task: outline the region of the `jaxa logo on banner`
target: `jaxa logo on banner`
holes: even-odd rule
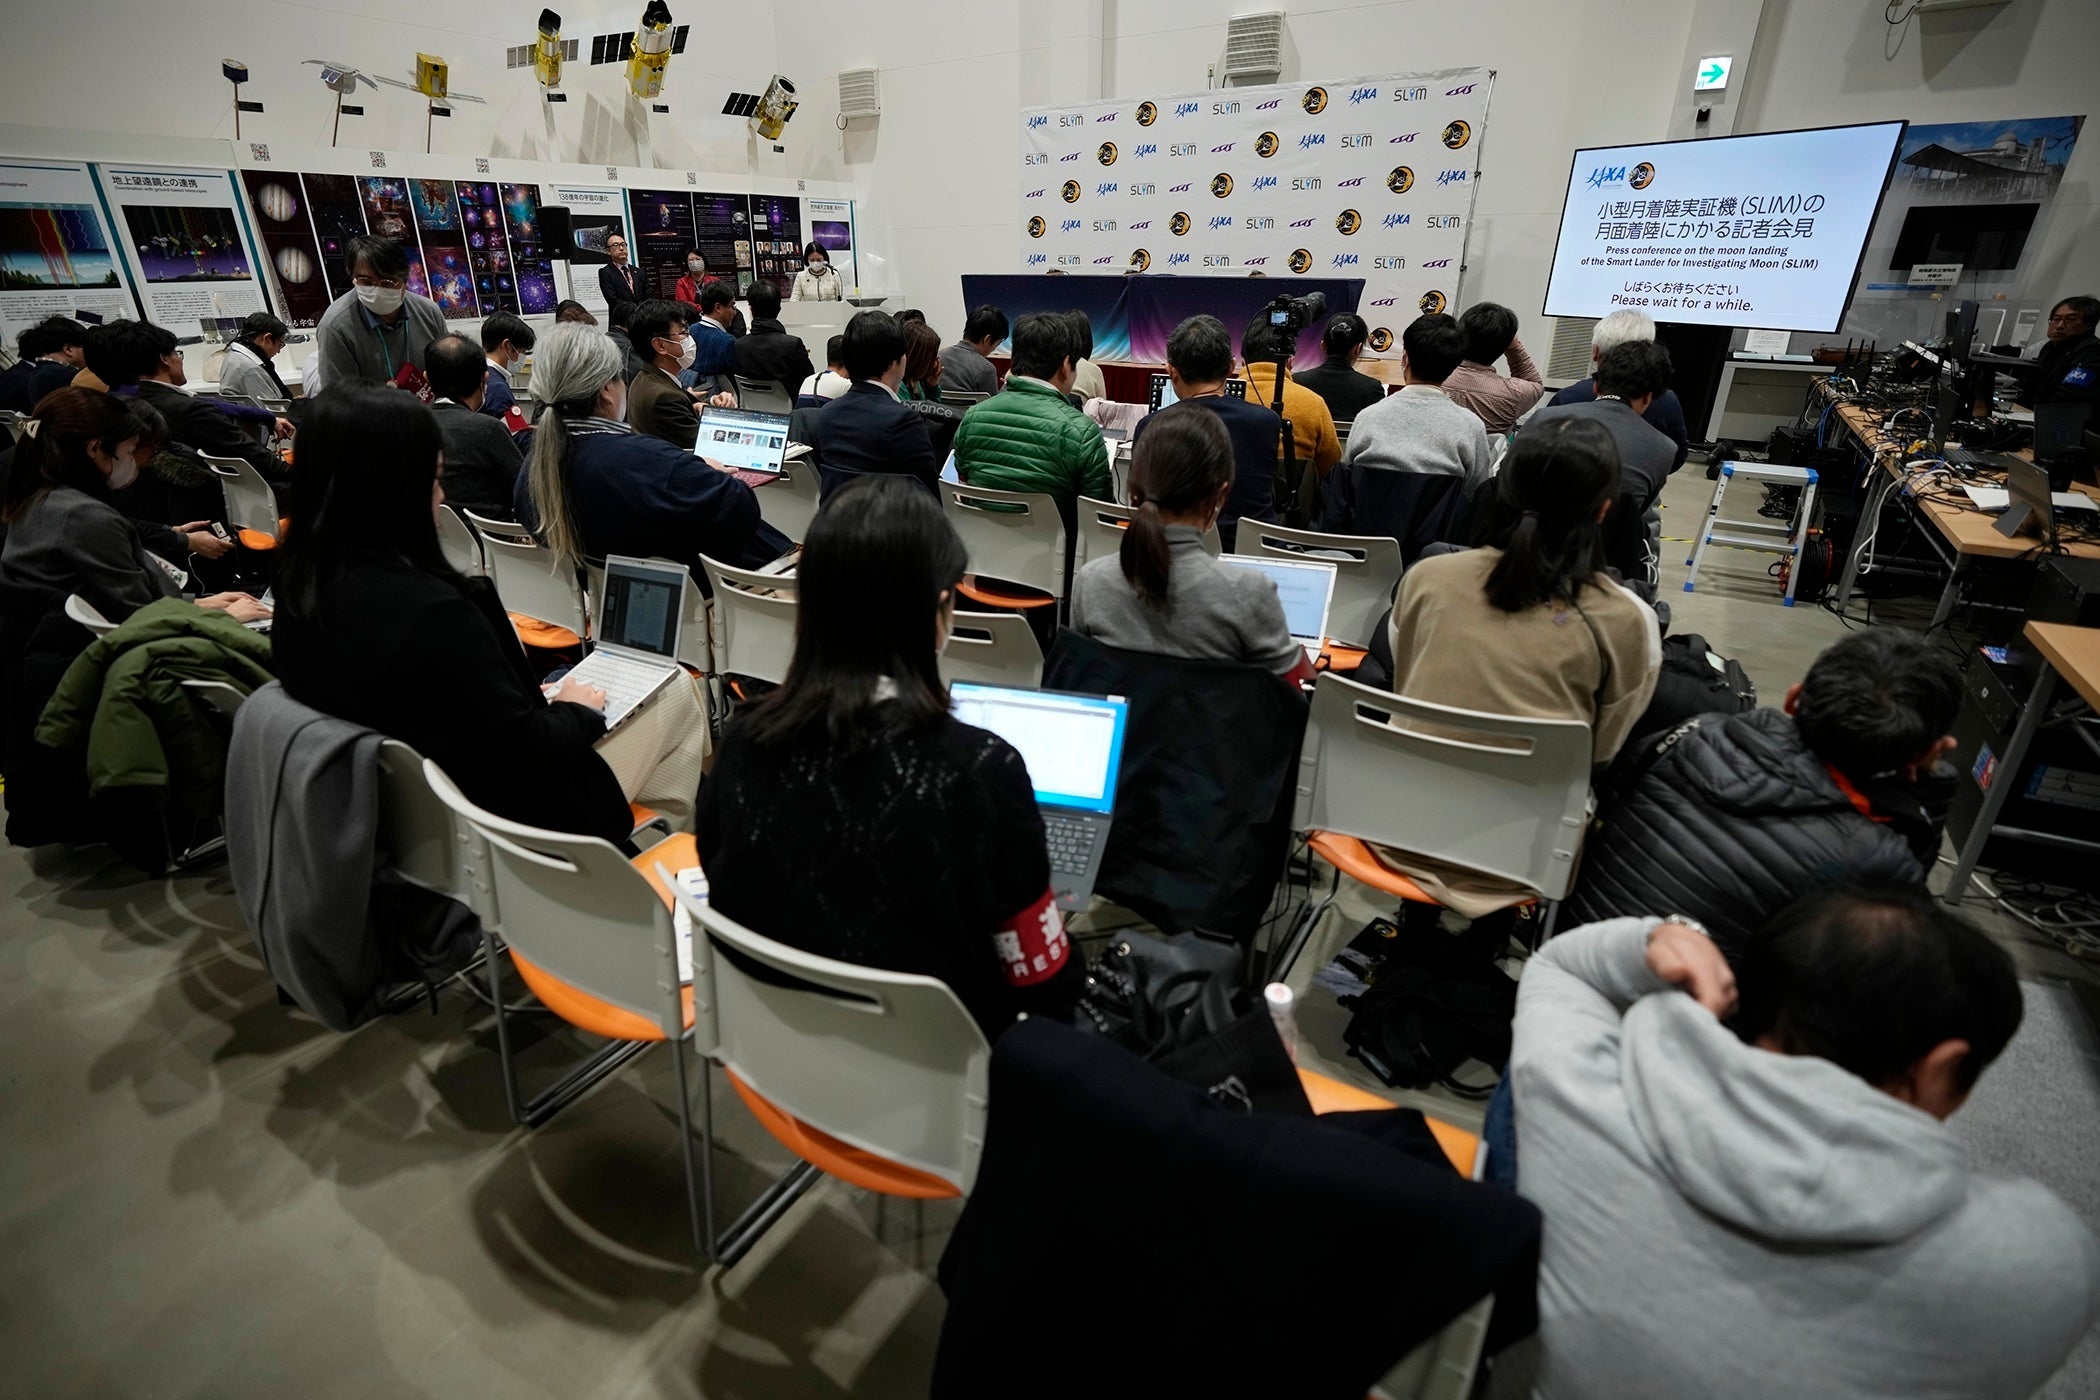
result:
[[[1464,147],[1470,138],[1472,129],[1468,123],[1462,120],[1452,120],[1441,133],[1441,140],[1446,147],[1455,150]]]
[[[1226,198],[1231,194],[1234,187],[1232,176],[1226,172],[1221,172],[1214,176],[1210,184],[1210,192],[1217,198]]]
[[[1418,303],[1419,310],[1424,314],[1443,314],[1448,304],[1444,292],[1433,290],[1423,294]]]
[[[1317,115],[1324,111],[1328,103],[1328,93],[1324,87],[1315,86],[1304,94],[1301,104],[1304,112],[1310,115]]]
[[[1628,177],[1628,183],[1633,189],[1642,190],[1648,187],[1653,181],[1656,175],[1656,169],[1652,163],[1642,162],[1634,167]]]
[[[1379,89],[1375,87],[1369,87],[1360,86],[1352,89],[1348,97],[1348,102],[1352,106],[1367,102],[1376,101],[1379,95]]]
[[[1335,223],[1338,232],[1345,236],[1353,236],[1361,228],[1361,215],[1357,209],[1344,209],[1336,218]]]
[[[1390,229],[1411,225],[1411,214],[1403,212],[1388,212],[1381,221],[1381,228]]]
[[[1048,255],[1041,253],[1033,253],[1028,255],[1027,260],[1027,265],[1031,267],[1046,264],[1048,260]]]
[[[1104,196],[1116,194],[1119,187],[1117,182],[1097,183],[1096,190],[1097,196]]]
[[[1411,189],[1415,177],[1411,168],[1403,165],[1395,167],[1389,174],[1386,181],[1388,190],[1395,194],[1405,194]]]
[[[1326,133],[1304,133],[1299,138],[1299,150],[1305,150],[1317,146],[1323,146],[1326,142]]]
[[[1463,168],[1453,170],[1446,170],[1439,172],[1437,182],[1440,187],[1467,182],[1469,172]]]
[[[1192,255],[1186,252],[1174,252],[1169,255],[1167,266],[1172,267],[1190,264],[1192,260]]]
[[[1332,264],[1334,268],[1340,268],[1357,266],[1359,262],[1359,255],[1355,253],[1340,253],[1333,255]]]
[[[1118,156],[1118,146],[1113,142],[1102,142],[1097,151],[1097,160],[1104,166],[1110,166],[1114,164]]]
[[[1073,232],[1081,228],[1084,221],[1076,218],[1068,218],[1060,221],[1059,232]]]
[[[1151,256],[1148,250],[1141,247],[1134,250],[1129,259],[1129,267],[1136,272],[1143,272],[1148,270],[1151,264]]]
[[[1177,237],[1186,235],[1189,230],[1191,223],[1189,215],[1185,212],[1176,211],[1169,219],[1168,226],[1170,233]]]
[[[1274,156],[1280,145],[1280,141],[1276,132],[1266,131],[1259,135],[1255,143],[1255,152],[1258,157],[1266,159]]]
[[[1029,219],[1027,226],[1029,237],[1039,239],[1044,236],[1047,226],[1046,220],[1040,216],[1036,216]]]
[[[1041,114],[1034,114],[1027,119],[1027,129],[1032,130],[1047,127],[1049,119],[1047,115]]]
[[[1136,110],[1135,117],[1138,124],[1143,127],[1149,127],[1156,121],[1158,114],[1158,109],[1155,103],[1148,100],[1140,103]]]
[[[1292,251],[1289,256],[1287,265],[1293,274],[1302,274],[1309,270],[1312,264],[1312,256],[1308,249],[1299,248]]]
[[[1068,180],[1061,186],[1061,197],[1066,204],[1075,202],[1082,197],[1082,187],[1077,180]]]
[[[1255,178],[1252,186],[1252,190],[1259,191],[1276,188],[1279,184],[1279,177],[1272,175],[1260,175]]]
[[[1141,159],[1158,155],[1159,148],[1157,143],[1140,143],[1133,149],[1133,159]]]
[[[1381,326],[1373,329],[1370,333],[1367,342],[1374,352],[1382,353],[1390,349],[1394,339],[1391,329]]]
[[[1176,104],[1173,115],[1177,119],[1195,114],[1200,110],[1200,104],[1192,101],[1183,101]]]
[[[1217,215],[1211,217],[1208,228],[1212,231],[1232,228],[1234,224],[1233,216],[1228,215]]]

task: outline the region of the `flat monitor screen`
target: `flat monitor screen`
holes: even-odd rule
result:
[[[1149,405],[1152,411],[1157,411],[1178,401],[1170,376],[1164,373],[1155,372],[1150,377]],[[1247,384],[1243,378],[1232,378],[1225,381],[1224,392],[1226,396],[1243,400],[1246,398]]]
[[[1123,700],[958,683],[950,687],[952,713],[962,722],[995,733],[1012,745],[1023,758],[1039,803],[1106,813],[1112,811],[1127,709]]]
[[[615,555],[608,558],[602,604],[601,637],[607,644],[643,651],[668,658],[676,654],[684,587],[689,577],[684,569]]]
[[[695,452],[700,456],[736,469],[780,474],[787,444],[787,420],[785,416],[709,406],[702,414]]]
[[[1920,205],[1908,210],[1889,259],[1889,268],[1907,271],[1918,264],[1951,263],[1961,264],[1964,273],[2016,269],[2040,207],[2037,203]]]
[[[1221,565],[1243,568],[1264,575],[1275,586],[1289,632],[1299,643],[1319,645],[1324,639],[1338,567],[1330,563],[1292,561],[1250,556],[1227,555],[1218,558]]]
[[[1544,306],[1545,315],[1600,318],[1621,309],[1640,310],[1662,322],[1828,333],[1841,323],[1906,123],[1888,123],[1576,150]]]

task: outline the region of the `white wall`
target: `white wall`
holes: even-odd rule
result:
[[[327,144],[331,97],[302,58],[326,57],[403,75],[419,47],[451,59],[454,87],[491,98],[437,125],[438,151],[850,181],[860,201],[865,284],[899,290],[951,334],[960,322],[959,273],[1016,267],[1020,108],[1105,95],[1135,100],[1202,88],[1222,52],[1226,17],[1272,0],[864,0],[856,4],[672,4],[695,36],[669,70],[669,116],[644,116],[626,97],[620,68],[570,67],[567,105],[547,108],[527,74],[502,69],[504,46],[530,40],[539,4],[493,5],[487,0],[348,0],[355,10],[273,0],[76,0],[11,17],[0,47],[0,122],[230,138],[230,90],[217,74],[222,54],[247,60],[265,115],[243,118],[243,136],[300,148]],[[1902,117],[1921,122],[2089,111],[2100,38],[2100,2],[2028,0],[1888,28],[1878,0],[1277,0],[1288,15],[1285,81],[1325,81],[1372,73],[1481,64],[1497,70],[1464,297],[1502,300],[1536,323],[1572,148],[1682,134],[1694,48],[1728,35],[1740,78],[1720,109],[1736,132]],[[2088,130],[2049,221],[2030,247],[2023,291],[2033,299],[2100,287],[2093,184],[2100,130]],[[727,89],[754,91],[776,70],[795,79],[805,100],[777,157],[718,112]],[[369,116],[344,124],[346,147],[421,148],[424,105],[412,92],[363,93]],[[836,72],[861,65],[880,68],[884,116],[836,129]],[[574,38],[631,27],[641,0],[558,5]]]

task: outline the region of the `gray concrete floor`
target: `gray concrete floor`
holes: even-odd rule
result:
[[[957,1207],[882,1203],[834,1182],[818,1186],[733,1271],[702,1273],[687,1242],[669,1051],[658,1048],[537,1133],[514,1129],[504,1113],[486,1008],[460,992],[340,1036],[277,1004],[221,869],[147,881],[104,852],[0,852],[0,1066],[0,1340],[8,1394],[47,1397],[444,1396],[894,1398],[924,1394],[943,1305],[930,1277]],[[2090,1140],[2097,1102],[2088,968],[1984,908],[2049,1000],[1976,1096],[1979,1159],[2041,1175],[2094,1220],[2100,1217]],[[1694,595],[1680,593],[1683,551],[1668,553],[1664,591],[1684,629],[1743,661],[1773,701],[1844,624],[1817,608],[1781,609],[1762,555],[1717,552]],[[727,1199],[739,1205],[788,1159],[716,1084]],[[1299,982],[1379,908],[1349,886],[1298,969]],[[1341,1051],[1337,1011],[1308,1003],[1305,1020],[1315,1062],[1377,1089]],[[1694,463],[1666,493],[1666,535],[1688,538],[1710,491]],[[2100,1391],[2100,1345],[2090,1342],[2047,1393],[2069,1397]],[[581,1043],[552,1029],[536,1035],[527,1063],[544,1075]],[[1479,1107],[1434,1094],[1392,1096],[1474,1125]],[[1045,1300],[1083,1313],[1089,1300]]]

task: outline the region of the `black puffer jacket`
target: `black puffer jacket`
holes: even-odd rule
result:
[[[1727,718],[1711,715],[1676,741],[1606,809],[1603,826],[1586,842],[1578,880],[1559,921],[1566,928],[1613,916],[1676,913],[1701,921],[1732,960],[1770,916],[1811,889],[1842,883],[1918,885],[1923,882],[1937,848],[1944,807],[1939,794],[1953,785],[1945,772],[1915,784],[1884,780],[1864,792],[1874,815],[1863,815],[1820,759],[1805,746],[1789,714],[1763,707]]]

